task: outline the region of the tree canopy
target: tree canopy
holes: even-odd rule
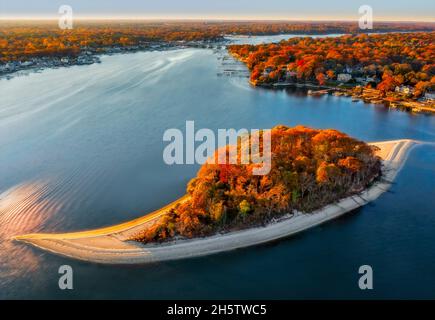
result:
[[[223,164],[207,163],[202,166],[197,175],[188,183],[187,192],[191,198],[172,209],[152,226],[139,233],[134,239],[142,242],[162,241],[178,237],[189,238],[208,235],[223,230],[232,230],[265,223],[273,218],[295,210],[309,213],[314,210],[349,195],[359,192],[369,185],[380,173],[380,161],[372,147],[363,142],[352,138],[336,130],[318,130],[300,126],[292,128],[280,125],[271,130],[272,167],[268,175],[253,175],[252,171],[254,164]]]
[[[292,38],[276,44],[244,45],[233,45],[229,47],[230,52],[239,59],[245,62],[251,71],[251,82],[255,84],[264,84],[287,80],[290,76],[295,82],[311,82],[323,85],[327,80],[336,82],[338,74],[346,73],[355,77],[372,78],[378,83],[376,88],[384,92],[394,91],[396,86],[407,85],[414,88],[417,97],[429,89],[435,90],[435,31],[427,33],[401,33],[346,35],[338,37],[314,38],[306,37]]]

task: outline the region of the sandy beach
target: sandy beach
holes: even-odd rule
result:
[[[361,193],[341,200],[309,214],[296,214],[292,216],[286,216],[263,227],[259,227],[197,239],[174,241],[162,244],[144,244],[126,240],[141,229],[153,224],[156,220],[167,212],[173,206],[188,199],[187,195],[160,209],[142,217],[120,224],[104,228],[79,232],[56,234],[35,234],[21,235],[14,237],[15,240],[25,242],[42,249],[60,255],[91,262],[110,264],[123,264],[146,263],[202,256],[216,253],[260,244],[286,237],[318,225],[338,217],[370,202],[377,198],[388,189],[405,162],[410,150],[417,145],[418,141],[404,139],[398,140],[369,143],[380,147],[378,154],[383,161],[383,178],[372,186]]]

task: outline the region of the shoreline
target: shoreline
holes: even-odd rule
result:
[[[103,51],[98,51],[93,48],[81,48],[80,54],[51,57],[46,56],[38,57],[32,57],[28,60],[21,61],[20,59],[6,61],[4,64],[19,64],[12,70],[0,70],[0,79],[5,79],[9,80],[17,76],[25,75],[29,72],[36,72],[48,69],[85,65],[89,65],[101,62],[100,57],[104,55],[122,54],[129,53],[155,51],[153,50],[161,51],[188,47],[193,48],[209,48],[213,49],[214,46],[221,46],[230,43],[235,39],[242,38],[260,37],[281,36],[292,36],[301,37],[346,35],[350,33],[330,32],[306,32],[298,32],[294,31],[291,33],[280,33],[242,34],[223,34],[213,39],[194,40],[184,42],[179,40],[169,41],[161,40],[151,41],[147,43],[138,43],[127,46],[114,46],[102,47]],[[419,29],[404,31],[392,29],[390,30],[367,33],[368,34],[401,33],[424,32],[428,32],[427,30]],[[66,62],[61,61],[62,58],[67,58]],[[30,65],[25,63],[31,61]]]
[[[21,65],[13,71],[0,71],[0,80],[10,80],[16,77],[28,75],[32,73],[38,73],[48,69],[69,68],[69,67],[91,65],[101,63],[101,57],[106,56],[143,52],[166,51],[192,48],[209,49],[216,50],[223,46],[225,47],[232,42],[231,38],[224,37],[210,41],[202,41],[182,43],[176,42],[158,42],[152,43],[147,46],[113,47],[108,47],[102,52],[90,52],[76,56],[67,57],[67,61],[63,63],[61,58],[51,58],[48,62],[46,57],[39,58],[35,58],[30,65],[25,66]],[[356,87],[343,87],[332,85],[321,85],[309,82],[289,82],[259,83],[249,80],[250,84],[255,87],[270,89],[299,88],[309,89],[314,92],[307,94],[313,96],[320,96],[326,94],[330,94],[341,96],[351,97],[353,101],[360,101],[377,105],[382,105],[394,109],[410,111],[414,113],[418,113],[435,114],[435,108],[432,103],[424,102],[408,98],[403,98],[390,100],[388,97],[380,97],[378,94],[374,96],[366,95],[363,88],[363,94],[355,94],[353,91]],[[236,60],[245,63],[237,54],[225,50]],[[11,61],[7,63],[17,63],[17,61]],[[79,62],[82,57],[85,61]],[[304,37],[310,37],[307,33]],[[320,36],[322,34],[312,34]]]
[[[312,83],[294,83],[280,82],[268,84],[264,83],[259,84],[252,81],[248,81],[252,86],[262,88],[269,89],[298,88],[309,89],[308,95],[313,96],[319,96],[327,94],[338,96],[351,97],[353,102],[360,101],[371,104],[387,106],[392,109],[396,109],[418,113],[435,114],[435,107],[430,107],[434,103],[420,101],[408,98],[397,98],[393,100],[389,99],[389,97],[379,97],[379,92],[374,89],[362,89],[362,94],[357,94],[353,91],[358,87],[343,87],[327,85],[320,85]]]
[[[54,57],[50,58],[45,57],[39,58],[33,58],[31,64],[22,64],[21,61],[9,61],[5,64],[13,64],[20,63],[20,65],[15,67],[12,71],[0,71],[0,79],[10,80],[14,78],[32,73],[37,73],[46,70],[52,69],[67,68],[77,66],[83,66],[101,63],[101,58],[104,56],[109,56],[121,54],[129,54],[141,52],[166,51],[190,48],[213,49],[226,45],[227,41],[224,39],[217,39],[210,42],[204,41],[181,43],[176,41],[168,42],[157,41],[146,46],[138,45],[123,47],[106,47],[102,52],[93,51],[89,51],[86,53],[82,53],[76,56]],[[66,58],[68,61],[63,62],[61,58]]]
[[[421,142],[404,139],[371,143],[381,148],[378,154],[383,159],[382,179],[360,193],[343,199],[313,212],[284,217],[265,226],[246,229],[201,238],[177,240],[162,244],[143,244],[133,241],[126,241],[130,236],[165,213],[171,207],[189,197],[185,196],[168,205],[145,216],[117,225],[99,229],[72,233],[52,234],[32,234],[17,236],[12,239],[25,242],[41,249],[60,255],[84,261],[108,264],[125,264],[146,263],[196,257],[257,245],[284,238],[316,226],[341,216],[376,199],[391,186],[392,182],[403,166],[410,151]]]

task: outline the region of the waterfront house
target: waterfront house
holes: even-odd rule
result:
[[[427,100],[431,100],[429,101],[435,100],[435,91],[427,91],[424,96],[424,98]]]
[[[271,71],[272,73],[273,69],[272,67],[266,67],[264,70],[262,75],[264,76],[268,76],[270,73]]]
[[[374,77],[371,77],[367,76],[365,80],[367,83],[372,82],[378,82],[376,77],[372,76]]]
[[[18,67],[16,62],[8,62],[4,67],[4,71],[7,71],[12,72],[16,71],[17,67]]]
[[[337,75],[337,80],[340,82],[347,82],[352,79],[352,78],[351,74],[345,73],[341,73]]]
[[[355,80],[357,83],[365,85],[366,84],[367,84],[366,78],[360,77],[356,77]]]
[[[395,92],[405,94],[411,94],[415,91],[414,90],[413,88],[409,86],[402,85],[400,86],[396,86],[395,91]]]
[[[34,64],[33,61],[24,61],[26,62],[22,62],[21,65],[22,67],[26,67],[30,66]]]
[[[77,59],[77,63],[81,65],[86,64],[91,64],[93,63],[93,59],[91,57],[85,56],[79,56]]]
[[[297,72],[291,71],[287,71],[285,75],[286,75],[286,80],[290,82],[295,82],[297,78]]]

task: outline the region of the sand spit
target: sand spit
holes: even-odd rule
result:
[[[361,193],[341,200],[309,214],[297,214],[290,217],[285,217],[275,222],[264,226],[197,239],[175,241],[162,244],[144,245],[127,239],[141,229],[152,223],[169,209],[178,203],[187,200],[187,195],[181,198],[165,207],[137,219],[110,227],[80,232],[56,234],[32,234],[17,236],[13,239],[28,243],[47,251],[72,258],[92,262],[110,264],[124,264],[145,263],[178,259],[201,256],[256,245],[292,235],[336,218],[363,205],[378,198],[383,192],[387,191],[406,160],[410,150],[417,145],[418,141],[404,139],[398,140],[369,143],[380,148],[378,155],[383,159],[383,179]]]

